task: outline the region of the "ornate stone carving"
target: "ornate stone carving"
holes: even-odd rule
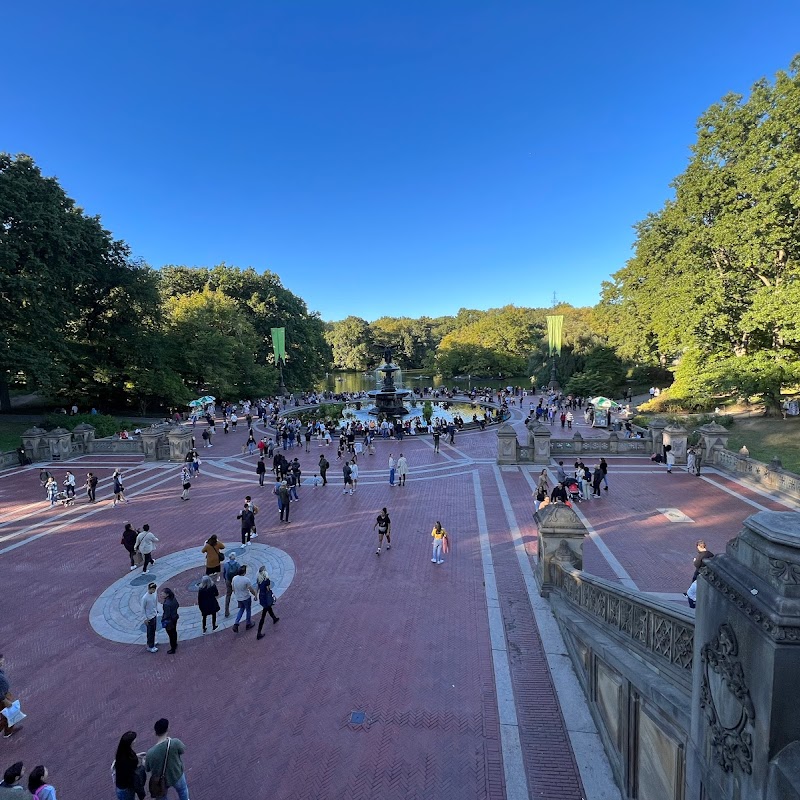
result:
[[[717,589],[721,594],[729,599],[731,603],[748,616],[775,640],[790,644],[800,643],[800,627],[781,626],[774,623],[764,611],[755,605],[747,598],[730,586],[707,567],[702,567],[701,572],[711,586]]]
[[[568,563],[574,566],[581,562],[578,555],[574,552],[565,539],[562,539],[558,547],[553,553],[553,557],[559,561]]]
[[[751,774],[753,757],[751,729],[755,718],[755,712],[738,655],[738,644],[733,630],[728,624],[721,624],[716,636],[701,648],[702,676],[700,705],[704,711],[709,724],[712,750],[719,765],[728,773],[737,767],[747,774]]]
[[[787,584],[796,584],[800,583],[800,565],[777,559],[769,558],[770,569],[770,573],[779,580]]]

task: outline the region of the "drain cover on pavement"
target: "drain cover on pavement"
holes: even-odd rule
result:
[[[353,711],[350,715],[350,724],[362,724],[365,722],[366,716],[365,712],[361,711]]]

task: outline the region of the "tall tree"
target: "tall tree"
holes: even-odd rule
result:
[[[800,126],[796,125],[800,101],[800,55],[786,72],[778,73],[774,82],[757,81],[748,99],[731,94],[705,112],[699,120],[697,138],[687,170],[674,181],[675,198],[638,225],[635,255],[604,287],[601,316],[616,323],[608,326],[610,339],[621,355],[652,363],[678,364],[672,394],[690,397],[728,391],[743,397],[761,394],[769,411],[777,411],[782,388],[800,381],[800,344],[792,306],[800,279]]]
[[[340,369],[363,370],[375,363],[377,359],[375,354],[371,328],[367,322],[359,317],[350,316],[342,320],[331,323],[325,335],[326,340],[332,351],[333,366]]]

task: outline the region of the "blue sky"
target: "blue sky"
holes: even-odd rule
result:
[[[579,305],[597,302],[601,283],[630,257],[634,222],[664,204],[672,178],[684,169],[698,116],[728,91],[746,93],[756,79],[786,68],[800,45],[800,3],[741,0],[611,4],[467,0],[221,2],[12,2],[3,13],[4,100],[0,117],[0,150],[28,153],[78,201],[151,265],[229,263],[271,270],[326,319],[455,313],[460,307],[548,306],[553,297]]]

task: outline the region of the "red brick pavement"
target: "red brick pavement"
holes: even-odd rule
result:
[[[334,447],[328,488],[301,487],[301,502],[291,505],[291,525],[280,527],[270,488],[257,487],[254,457],[227,458],[238,452],[246,434],[240,429],[200,453],[204,463],[189,503],[180,503],[180,465],[140,464],[129,458],[87,457],[69,464],[80,478],[90,468],[102,477],[99,507],[46,508],[35,469],[0,473],[0,567],[3,578],[3,644],[13,685],[29,716],[23,733],[1,744],[6,761],[47,762],[62,797],[100,797],[110,788],[108,770],[118,736],[128,728],[139,731],[138,747],[150,745],[153,720],[165,714],[187,746],[188,776],[194,800],[268,791],[274,798],[503,798],[503,768],[471,472],[479,469],[508,644],[528,783],[533,797],[581,797],[581,785],[518,566],[492,466],[463,459],[491,460],[496,446],[494,431],[464,433],[437,457],[426,440],[402,442],[412,469],[407,488],[389,488],[384,460],[400,443],[378,442],[375,460],[362,456],[360,488],[354,496],[343,496]],[[237,511],[246,492],[260,503],[259,540],[282,548],[294,558],[298,575],[276,607],[282,621],[259,643],[250,632],[216,634],[182,643],[175,657],[101,639],[89,626],[88,613],[97,595],[126,572],[127,559],[119,540],[123,520],[152,524],[161,554],[197,546],[214,531],[230,544],[238,539]],[[718,552],[754,509],[708,482],[685,475],[649,471],[649,461],[612,460],[612,489],[606,498],[580,506],[598,533],[644,591],[682,591],[690,574],[694,540],[702,537]],[[529,553],[535,554],[530,488],[520,470],[500,473]],[[430,527],[438,517],[454,535],[455,551],[441,568],[430,564]],[[373,518],[383,504],[390,508],[396,540],[392,551],[374,556]],[[116,464],[125,464],[131,504],[115,509],[108,507],[110,473]],[[692,525],[671,524],[653,511],[659,506],[675,506],[698,521]],[[586,566],[607,577],[609,566],[594,544],[586,544]],[[320,450],[313,445],[308,455],[295,448],[306,475],[314,471]],[[191,603],[188,572],[172,580],[182,602]],[[366,712],[363,725],[348,724],[350,711]]]

